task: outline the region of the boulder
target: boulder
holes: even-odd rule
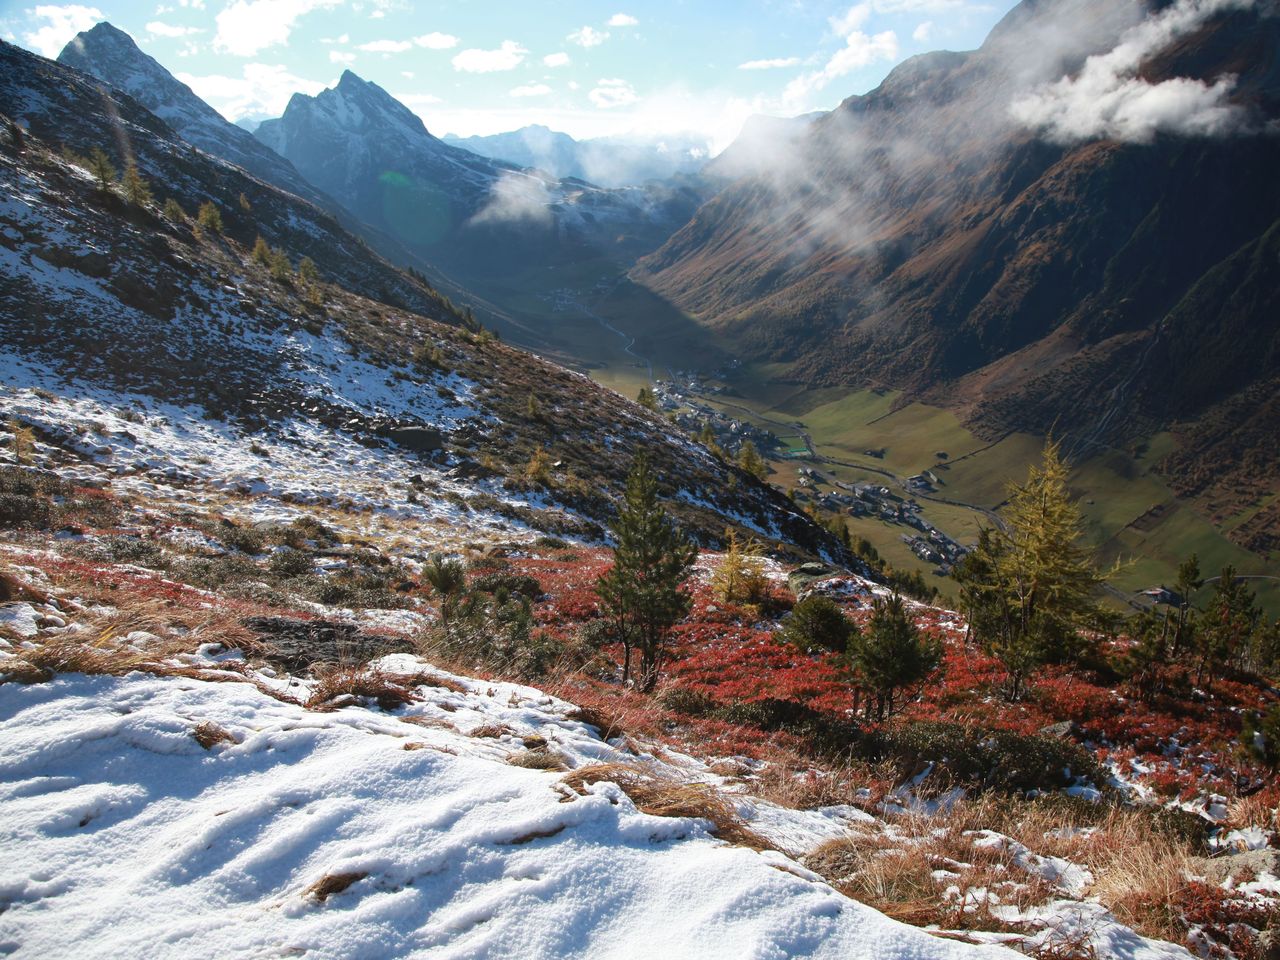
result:
[[[406,426],[393,428],[387,431],[386,436],[394,443],[404,449],[417,453],[428,454],[443,449],[444,441],[442,433],[434,427],[420,426]]]
[[[273,616],[254,616],[244,619],[243,625],[267,642],[269,648],[263,658],[290,671],[303,670],[317,663],[362,663],[390,653],[414,651],[412,645],[406,638],[361,632],[355,625],[335,621]]]

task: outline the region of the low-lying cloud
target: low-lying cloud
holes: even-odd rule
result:
[[[523,173],[505,173],[493,186],[486,205],[469,220],[472,225],[482,225],[515,224],[525,226],[541,224],[550,225],[553,221],[550,206],[552,199],[545,183],[536,177]]]
[[[1137,75],[1142,63],[1180,38],[1200,28],[1213,14],[1252,7],[1255,0],[1180,0],[1176,4],[1126,32],[1115,47],[1107,53],[1090,57],[1076,76],[1067,76],[1014,100],[1010,110],[1017,123],[1039,130],[1050,141],[1065,143],[1100,138],[1149,143],[1159,132],[1203,136],[1217,136],[1238,132],[1248,125],[1245,111],[1228,100],[1237,80],[1228,74],[1210,82],[1188,78],[1174,78],[1153,84]]]

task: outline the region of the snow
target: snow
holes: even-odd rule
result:
[[[63,955],[72,943],[78,956],[216,957],[303,954],[320,957],[775,957],[956,958],[1015,954],[936,939],[841,896],[785,854],[730,847],[711,836],[705,821],[641,814],[614,784],[599,783],[580,796],[559,783],[560,774],[505,764],[522,734],[539,733],[573,765],[626,757],[568,714],[571,706],[528,687],[463,680],[465,694],[423,686],[423,700],[390,714],[359,706],[321,714],[271,698],[251,685],[133,674],[122,678],[67,675],[45,684],[0,686],[0,800],[6,811],[0,830],[8,866],[0,892],[0,942],[18,945],[18,956]],[[191,735],[197,723],[214,722],[237,740],[204,750]],[[322,900],[308,891],[322,877],[359,874],[347,888]],[[517,733],[500,741],[464,735],[481,724],[504,723]],[[403,655],[382,662],[390,670],[423,666]]]

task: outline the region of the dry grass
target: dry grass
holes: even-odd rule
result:
[[[1185,911],[1196,885],[1189,879],[1194,843],[1146,811],[1117,805],[1085,803],[1054,796],[1025,802],[1004,796],[986,795],[956,803],[942,814],[892,817],[893,834],[870,829],[822,846],[805,860],[805,864],[828,879],[838,890],[900,920],[918,925],[936,924],[945,928],[1002,931],[1019,929],[992,917],[982,905],[967,911],[943,893],[952,883],[963,890],[984,888],[998,895],[1001,904],[1026,909],[1062,895],[1050,882],[1020,866],[1011,852],[1000,847],[974,847],[973,841],[978,831],[990,830],[1007,836],[1039,855],[1061,857],[1088,869],[1095,879],[1087,893],[1108,908],[1120,922],[1149,937],[1184,943],[1188,928]],[[1062,942],[1046,941],[1033,955],[1051,958],[1089,958],[1091,949],[1085,941]],[[935,878],[934,870],[947,870],[960,876]]]
[[[336,874],[327,874],[304,891],[304,896],[323,902],[330,896],[343,892],[355,883],[367,877],[368,873],[364,871],[356,871]]]
[[[888,764],[876,765],[853,763],[823,768],[772,761],[748,780],[750,791],[754,796],[791,809],[806,810],[839,805],[875,807],[893,787],[896,777]]]
[[[382,710],[391,710],[422,699],[412,688],[414,677],[387,673],[379,670],[365,670],[353,667],[337,667],[325,671],[319,676],[317,684],[305,704],[308,710],[330,712],[349,705],[354,701],[364,699],[374,700]]]
[[[467,737],[476,737],[476,739],[491,740],[502,740],[504,736],[508,736],[515,732],[505,723],[485,723],[484,726],[477,727],[473,730],[467,733]]]
[[[506,762],[514,766],[531,769],[562,771],[569,768],[564,757],[558,753],[544,748],[537,749],[528,749],[520,753],[510,755]]]
[[[677,781],[636,765],[613,763],[582,767],[563,778],[564,783],[579,793],[584,795],[586,786],[601,782],[612,782],[622,789],[640,812],[665,817],[686,817],[703,819],[712,822],[717,837],[732,844],[759,850],[770,848],[771,844],[746,826],[730,803],[708,784]]]
[[[210,750],[219,743],[228,743],[235,744],[239,742],[236,736],[212,721],[203,721],[192,730],[192,735],[204,750]]]

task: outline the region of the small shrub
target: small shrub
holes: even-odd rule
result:
[[[276,575],[287,578],[303,576],[314,573],[314,566],[311,556],[303,551],[285,547],[273,554],[268,562],[268,569]]]

